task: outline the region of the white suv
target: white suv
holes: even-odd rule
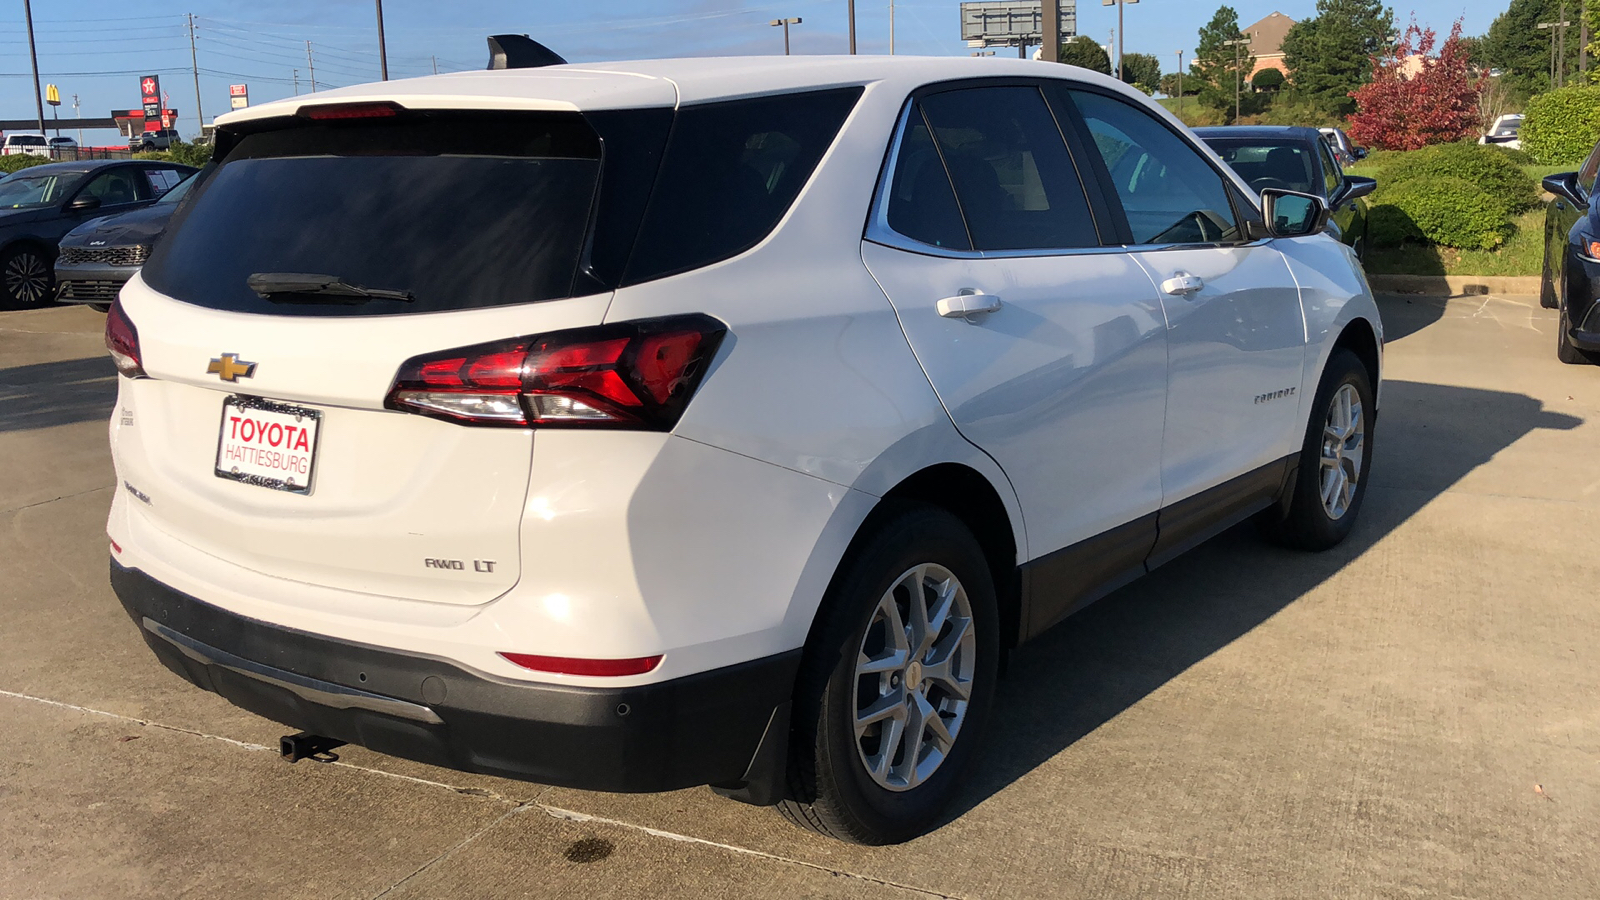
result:
[[[660,791],[704,784],[845,840],[895,842],[932,827],[989,722],[1001,653],[1215,533],[1253,516],[1288,544],[1325,549],[1349,533],[1366,487],[1383,345],[1379,317],[1356,259],[1323,229],[1321,200],[1269,189],[1260,199],[1174,119],[1133,89],[1081,69],[1021,60],[796,57],[657,61],[457,74],[343,89],[249,108],[218,120],[216,157],[108,318],[107,340],[122,375],[110,429],[119,487],[110,515],[111,582],[148,643],[171,669],[247,709],[308,732],[285,742],[292,757],[343,742],[450,767],[599,790]]]
[[[11,134],[6,136],[0,144],[0,155],[30,155],[47,157],[51,155],[49,145],[43,135],[35,134]]]

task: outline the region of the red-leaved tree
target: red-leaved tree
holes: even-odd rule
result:
[[[1357,102],[1357,111],[1350,119],[1349,134],[1356,143],[1381,149],[1412,150],[1434,144],[1455,142],[1475,132],[1479,123],[1478,108],[1480,86],[1469,65],[1469,51],[1462,37],[1462,21],[1456,22],[1448,39],[1439,47],[1436,30],[1420,28],[1414,19],[1388,54],[1373,59],[1372,81],[1350,94]]]

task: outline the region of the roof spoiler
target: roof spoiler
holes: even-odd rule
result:
[[[566,60],[543,45],[533,40],[526,34],[501,34],[487,37],[490,54],[488,70],[532,68],[567,64]]]

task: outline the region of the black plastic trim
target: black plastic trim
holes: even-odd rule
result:
[[[449,661],[311,634],[234,614],[174,589],[111,559],[110,577],[115,593],[158,658],[175,673],[249,711],[306,732],[368,747],[375,751],[450,768],[583,789],[622,792],[658,792],[712,783],[739,786],[766,803],[775,797],[780,785],[747,782],[771,777],[770,751],[758,753],[770,728],[786,714],[800,658],[800,649],[703,673],[638,687],[588,688],[526,683],[476,672]],[[339,708],[307,698],[342,689],[368,706],[381,707],[372,697],[404,703],[409,718],[358,707]],[[431,725],[419,710],[426,710],[440,721]],[[300,692],[271,680],[286,680]]]
[[[1222,483],[1162,509],[1159,518],[1159,536],[1148,560],[1148,567],[1152,570],[1271,505],[1283,494],[1290,466],[1297,458],[1298,454],[1280,459]]]

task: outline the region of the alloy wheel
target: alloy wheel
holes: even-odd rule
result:
[[[23,250],[14,254],[7,260],[3,274],[5,291],[13,300],[26,305],[38,305],[48,297],[51,273],[38,253],[28,250]]]
[[[862,764],[875,783],[891,791],[908,791],[929,779],[948,756],[965,720],[977,664],[972,604],[958,578],[943,566],[926,562],[903,573],[881,597],[858,650],[854,675],[854,738]]]
[[[1330,519],[1341,519],[1349,509],[1363,472],[1366,426],[1360,396],[1353,385],[1347,383],[1340,386],[1330,402],[1323,434],[1320,471],[1320,495],[1324,510]]]

